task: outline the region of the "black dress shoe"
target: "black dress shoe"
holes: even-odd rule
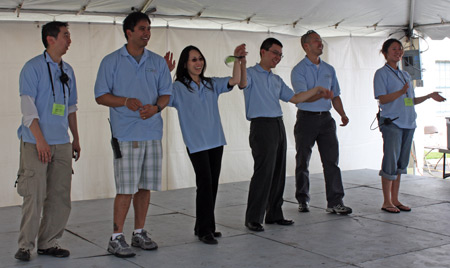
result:
[[[267,224],[271,224],[286,225],[291,225],[295,222],[293,220],[287,219],[280,219],[282,220],[271,221],[267,221],[266,219],[265,223]]]
[[[307,212],[311,211],[309,209],[309,204],[307,203],[300,203],[298,209],[299,212]]]
[[[220,232],[213,232],[213,236],[216,237],[222,237],[222,233]]]
[[[199,236],[199,240],[207,244],[218,244],[218,241],[214,238],[212,234],[207,234],[207,235],[200,237]]]
[[[213,236],[216,237],[222,237],[222,233],[220,232],[215,231],[214,233],[213,231]],[[194,235],[197,236],[198,236],[198,232],[196,231],[194,231]]]
[[[252,222],[248,222],[250,223],[246,223],[245,225],[249,230],[257,232],[261,232],[265,230],[264,229],[263,227],[260,223]]]

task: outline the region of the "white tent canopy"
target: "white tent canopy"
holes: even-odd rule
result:
[[[386,36],[392,33],[399,33],[411,32],[416,29],[434,39],[442,39],[450,33],[450,2],[446,0],[347,0],[343,1],[329,0],[282,0],[278,1],[264,0],[132,0],[125,1],[119,0],[10,0],[0,2],[0,20],[24,21],[45,21],[56,20],[74,22],[91,22],[112,23],[121,22],[126,15],[133,10],[137,10],[148,13],[152,18],[152,25],[158,27],[171,27],[234,30],[242,30],[255,32],[267,32],[289,34],[298,36],[310,29],[320,31],[323,36]]]
[[[369,127],[377,110],[377,103],[373,98],[372,81],[375,70],[384,64],[384,60],[379,52],[382,42],[392,33],[408,28],[411,8],[410,4],[414,2],[414,25],[440,23],[441,19],[437,14],[449,14],[449,1],[385,1],[340,1],[324,0],[308,1],[300,0],[278,1],[221,1],[213,0],[183,1],[179,0],[127,1],[94,0],[66,1],[17,0],[0,2],[0,33],[2,37],[0,60],[0,86],[3,94],[0,100],[0,143],[3,150],[0,156],[0,168],[3,173],[0,183],[0,206],[20,204],[21,200],[13,188],[17,172],[19,155],[19,143],[16,132],[21,119],[18,80],[20,71],[26,61],[42,52],[44,48],[40,40],[40,26],[49,20],[69,21],[72,40],[71,46],[64,58],[74,69],[77,78],[79,102],[78,120],[82,150],[80,161],[74,164],[74,172],[72,194],[73,200],[113,197],[115,193],[113,180],[112,153],[109,143],[108,109],[95,103],[93,89],[99,64],[103,57],[122,46],[125,42],[121,26],[112,22],[120,23],[133,6],[136,10],[157,8],[151,13],[153,26],[152,35],[148,48],[162,56],[168,50],[173,51],[176,60],[184,47],[191,44],[200,48],[208,62],[207,76],[229,76],[232,70],[223,64],[224,57],[232,52],[235,46],[242,43],[247,44],[249,66],[259,61],[259,46],[264,39],[270,36],[277,38],[283,43],[283,54],[287,55],[274,71],[290,86],[290,70],[305,56],[299,44],[299,36],[309,29],[315,29],[324,37],[325,47],[322,59],[333,65],[336,69],[342,92],[343,103],[351,123],[344,128],[338,126],[338,135],[340,142],[340,165],[342,169],[379,168],[382,154],[381,137],[379,131],[370,131]],[[252,174],[253,161],[248,143],[249,124],[245,117],[243,94],[237,88],[230,93],[220,95],[219,107],[228,144],[225,148],[220,182],[249,180]],[[172,189],[195,186],[195,177],[181,135],[176,110],[169,108],[163,111],[164,127],[163,148],[164,152],[163,189]],[[288,139],[287,176],[293,176],[295,167],[295,146],[293,137],[296,109],[294,105],[282,103]],[[315,173],[322,171],[319,154],[314,150],[309,171]],[[442,27],[433,28],[437,35],[448,26],[445,22]],[[339,118],[334,111],[333,115],[339,123]],[[378,23],[378,27],[366,27]]]

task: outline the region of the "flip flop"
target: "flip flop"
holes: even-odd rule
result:
[[[395,206],[401,211],[410,212],[411,210],[412,209],[404,205],[397,205],[399,206]]]
[[[393,211],[388,209],[394,209],[397,207],[387,207],[385,208],[381,208],[381,210],[389,213],[400,213],[400,211]]]

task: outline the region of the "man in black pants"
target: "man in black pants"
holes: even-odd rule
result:
[[[285,185],[286,155],[287,146],[285,129],[282,118],[282,112],[279,100],[287,102],[298,103],[318,94],[324,97],[330,97],[331,92],[320,87],[296,94],[285,84],[279,76],[272,73],[271,69],[276,67],[282,57],[282,44],[274,38],[268,38],[262,43],[260,51],[261,62],[245,70],[245,61],[241,61],[241,81],[238,86],[244,91],[247,119],[251,121],[249,139],[254,161],[254,173],[251,179],[245,223],[248,228],[253,231],[263,231],[262,223],[265,215],[265,224],[291,225],[295,222],[285,219],[282,212],[283,194]]]
[[[309,174],[308,167],[313,145],[317,142],[323,166],[326,185],[327,207],[326,211],[334,213],[347,214],[352,213],[352,209],[343,205],[344,190],[342,183],[341,172],[338,166],[339,148],[336,132],[336,124],[329,111],[332,105],[341,117],[342,122],[341,126],[346,126],[349,120],[345,113],[340,96],[340,90],[335,71],[333,67],[320,59],[323,48],[322,38],[315,31],[308,31],[301,39],[301,44],[306,53],[306,57],[295,66],[291,74],[291,81],[296,93],[303,92],[315,87],[319,86],[332,90],[334,97],[331,99],[325,99],[318,95],[313,96],[303,103],[296,105],[299,109],[297,115],[297,120],[294,131],[297,152],[296,159],[296,197],[299,203],[299,212],[308,212],[310,199],[309,190]]]

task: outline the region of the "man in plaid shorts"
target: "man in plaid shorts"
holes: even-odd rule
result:
[[[134,231],[132,235],[131,245],[147,250],[157,249],[157,244],[148,237],[147,232],[143,229],[150,201],[150,190],[161,190],[162,137],[163,125],[160,111],[168,104],[172,90],[172,81],[169,70],[165,61],[162,57],[146,49],[147,44],[150,38],[150,20],[146,14],[139,12],[133,12],[126,17],[123,23],[123,30],[128,43],[123,47],[105,57],[100,65],[95,86],[95,97],[98,104],[110,107],[110,114],[113,137],[118,141],[117,146],[121,153],[121,157],[115,153],[114,166],[114,173],[117,193],[114,202],[114,230],[108,245],[108,251],[119,257],[131,257],[136,255],[125,241],[123,233],[124,222],[132,199],[135,213]]]

